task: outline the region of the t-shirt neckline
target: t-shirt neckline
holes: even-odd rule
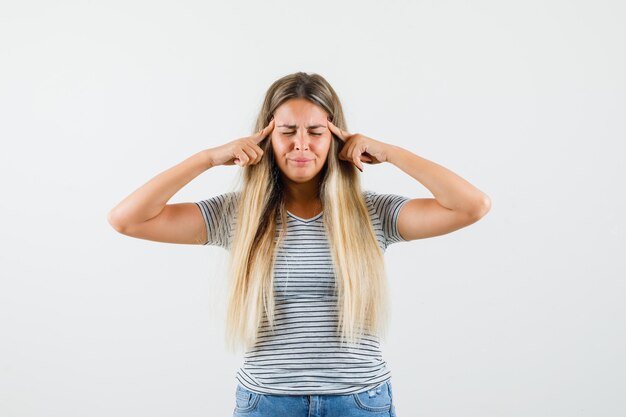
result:
[[[323,213],[323,211],[314,216],[314,217],[307,219],[302,218],[292,213],[287,210],[287,213],[291,216],[300,221],[303,222],[307,223],[315,220],[319,218]]]

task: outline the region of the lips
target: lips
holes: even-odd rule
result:
[[[310,161],[311,163],[312,159],[300,158],[296,158],[294,159],[290,159],[290,165],[294,167],[306,167],[310,166]]]

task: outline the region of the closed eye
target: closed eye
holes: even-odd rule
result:
[[[319,133],[311,133],[311,135],[317,136],[321,136],[323,134]],[[289,132],[291,133],[283,133],[284,135],[289,136],[293,135],[294,132]]]

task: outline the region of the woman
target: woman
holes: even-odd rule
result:
[[[245,349],[245,360],[237,375],[235,415],[260,416],[297,415],[352,416],[395,415],[389,372],[380,352],[379,337],[385,332],[388,304],[383,252],[392,243],[442,235],[474,223],[488,212],[491,202],[485,194],[449,170],[397,146],[362,135],[348,133],[341,104],[331,85],[320,75],[300,72],[276,80],[268,89],[252,135],[198,153],[152,179],[117,205],[109,214],[109,221],[120,234],[163,242],[218,245],[229,250],[229,291],[226,336],[231,348],[240,345]],[[171,197],[194,178],[214,166],[239,164],[243,177],[242,189],[193,203],[166,204]],[[361,190],[359,174],[365,164],[385,163],[389,162],[427,187],[436,198],[420,199]]]

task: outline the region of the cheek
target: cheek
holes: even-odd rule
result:
[[[272,143],[272,148],[275,155],[277,159],[282,159],[282,158],[287,151],[285,144],[280,142],[280,140],[273,140]]]
[[[326,155],[330,150],[331,145],[332,137],[326,137],[318,144],[317,149],[319,153]]]

